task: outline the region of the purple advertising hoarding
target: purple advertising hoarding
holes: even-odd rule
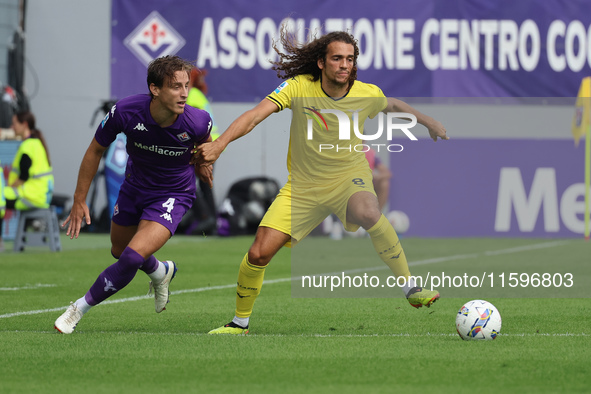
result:
[[[418,141],[402,141],[404,148],[403,152],[390,154],[390,164],[393,175],[390,196],[390,208],[403,211],[409,216],[410,222],[409,236],[466,237],[490,236],[509,237],[582,237],[584,226],[584,147],[575,148],[571,140],[515,140],[459,139],[434,142],[423,139]]]
[[[112,70],[111,94],[114,99],[146,91],[146,67],[151,59],[173,53],[196,62],[197,66],[208,70],[209,96],[216,102],[250,102],[262,99],[280,83],[269,62],[275,55],[270,42],[278,37],[279,26],[285,20],[299,40],[307,40],[307,33],[349,29],[359,41],[360,51],[358,62],[360,80],[379,85],[387,96],[404,97],[574,97],[582,77],[591,74],[591,36],[589,32],[591,16],[587,2],[560,0],[522,0],[518,1],[456,0],[377,1],[370,0],[345,6],[336,0],[284,2],[258,0],[254,3],[235,0],[200,2],[187,0],[147,1],[136,0],[112,3]]]
[[[344,7],[334,0],[324,1],[275,2],[262,0],[252,3],[230,0],[203,3],[186,0],[113,2],[111,96],[117,99],[146,90],[146,67],[153,58],[173,53],[195,62],[197,66],[208,70],[209,97],[215,102],[255,102],[261,100],[280,83],[269,62],[275,55],[271,45],[284,21],[301,41],[307,40],[307,33],[349,29],[359,41],[358,75],[361,81],[377,84],[388,97],[448,97],[463,98],[489,97],[574,98],[583,77],[591,75],[591,15],[585,2],[520,0],[516,1],[459,0],[445,1],[428,0],[383,2],[374,0]],[[405,142],[403,152],[390,155],[393,177],[390,207],[408,213],[411,223],[408,235],[429,236],[486,236],[563,237],[580,236],[583,232],[583,148],[574,149],[572,141],[455,139],[435,144],[429,141]]]

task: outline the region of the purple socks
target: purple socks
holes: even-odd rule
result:
[[[158,261],[154,256],[155,255],[152,255],[148,257],[140,268],[142,271],[149,275],[150,274],[154,272],[155,272],[158,267],[159,262]]]
[[[151,270],[153,272],[157,266],[157,261],[155,257],[151,256],[146,260],[131,248],[127,247],[121,255],[118,261],[110,266],[102,272],[86,294],[85,299],[88,304],[92,306],[97,305],[129,284],[140,268],[147,273]]]

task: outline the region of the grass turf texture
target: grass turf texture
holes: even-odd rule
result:
[[[175,236],[156,256],[177,261],[180,270],[171,287],[171,302],[164,313],[154,314],[153,300],[146,297],[148,277],[140,271],[131,284],[106,302],[87,313],[72,336],[53,331],[53,323],[69,302],[83,295],[101,271],[115,260],[110,257],[108,235],[83,234],[79,240],[62,239],[63,250],[60,254],[32,248],[21,254],[7,253],[0,255],[0,393],[159,392],[205,392],[234,391],[299,393],[304,392],[407,392],[419,389],[436,393],[489,392],[590,392],[590,361],[589,300],[584,298],[488,298],[500,311],[504,321],[500,337],[493,341],[462,341],[455,332],[455,314],[463,303],[478,296],[478,290],[469,298],[446,298],[446,293],[431,309],[410,307],[397,288],[392,290],[398,298],[292,298],[290,275],[290,249],[281,250],[266,271],[264,288],[256,304],[251,323],[251,334],[245,337],[209,336],[205,332],[229,321],[233,315],[237,266],[252,241],[252,236],[226,239]],[[553,272],[566,260],[589,264],[589,243],[573,239],[532,250],[529,245],[546,244],[549,240],[515,239],[408,239],[402,240],[410,263],[445,256],[475,254],[471,257],[411,267],[413,274],[479,263],[494,267],[494,272],[512,272],[535,261],[543,265],[540,272]],[[332,265],[326,239],[306,239],[310,254],[317,248],[320,264]],[[368,246],[369,239],[349,239],[332,243],[354,251]],[[576,279],[589,288],[589,269],[577,273]],[[486,254],[491,251],[510,250],[502,254]],[[373,265],[381,264],[376,256]]]

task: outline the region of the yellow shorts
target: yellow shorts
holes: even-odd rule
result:
[[[346,231],[356,231],[360,226],[347,222],[346,214],[348,201],[353,194],[364,191],[376,195],[373,187],[371,170],[369,168],[346,174],[341,177],[325,184],[308,184],[302,185],[299,181],[295,185],[290,181],[283,187],[258,226],[273,228],[291,236],[292,240],[284,245],[290,247],[303,239],[313,230],[329,215],[333,213],[341,220]]]

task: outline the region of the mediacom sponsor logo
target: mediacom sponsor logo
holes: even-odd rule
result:
[[[134,146],[143,150],[151,151],[161,155],[168,156],[173,156],[177,157],[183,155],[187,150],[187,148],[167,147],[160,147],[156,145],[150,145],[152,146],[144,145],[134,141]]]

